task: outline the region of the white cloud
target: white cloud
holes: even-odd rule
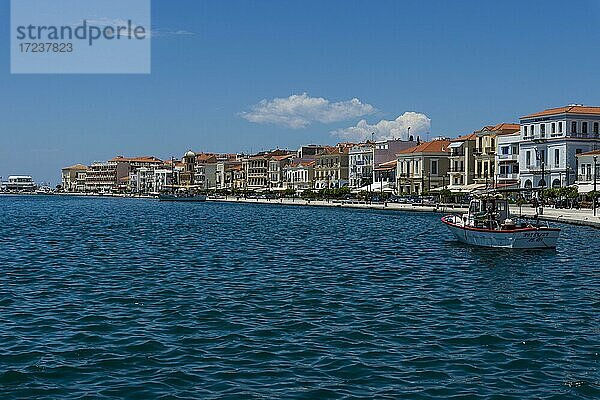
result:
[[[240,113],[242,117],[251,122],[263,124],[273,124],[280,125],[296,129],[305,127],[315,122],[327,123],[338,122],[371,114],[377,110],[370,104],[362,103],[359,99],[355,98],[347,101],[331,102],[325,98],[315,97],[310,97],[308,94],[304,93],[300,95],[292,95],[286,98],[277,98],[270,100],[263,100],[257,104],[251,107],[251,111]]]
[[[332,134],[348,140],[362,141],[371,138],[371,134],[375,132],[375,139],[379,140],[392,139],[408,139],[408,128],[410,127],[410,134],[415,135],[427,133],[431,126],[431,120],[424,113],[410,112],[406,112],[393,120],[382,120],[373,125],[370,124],[364,119],[358,122],[356,126],[346,128],[333,131]]]

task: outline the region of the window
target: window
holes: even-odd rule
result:
[[[576,133],[577,131],[577,122],[575,121],[574,120],[571,124],[571,133]]]
[[[562,126],[562,122],[559,122],[558,125],[558,132],[561,133],[562,133],[562,128],[563,130]]]
[[[552,134],[556,133],[556,125],[557,124],[553,123],[551,125],[551,132]]]
[[[598,122],[594,122],[593,127],[593,132],[597,137],[599,133],[599,124]]]
[[[438,161],[436,160],[432,160],[431,163],[431,174],[433,175],[437,175],[438,173]]]
[[[541,124],[540,127],[540,133],[542,136],[546,134],[545,133],[546,124]]]
[[[510,147],[508,146],[503,146],[501,149],[501,154],[504,155],[508,155],[509,153],[509,151]]]
[[[560,156],[560,151],[559,149],[555,149],[554,154],[554,164],[557,168],[559,166]]]
[[[535,132],[534,125],[531,125],[530,128],[530,136],[533,136]]]
[[[587,122],[583,122],[582,125],[582,129],[581,129],[583,134],[587,134],[588,123]]]
[[[526,138],[528,131],[528,127],[526,126],[522,127],[524,128],[524,135]]]
[[[526,163],[527,167],[530,167],[531,165],[531,151],[527,151],[526,154]]]

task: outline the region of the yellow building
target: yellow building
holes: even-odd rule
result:
[[[480,130],[475,132],[476,137],[475,152],[475,183],[479,184],[494,185],[496,173],[496,159],[497,137],[501,135],[505,135],[514,133],[520,131],[520,124],[501,123],[494,126],[486,126]]]

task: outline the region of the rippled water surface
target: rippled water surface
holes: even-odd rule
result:
[[[113,398],[155,399],[212,398],[426,398],[600,398],[600,230],[563,225],[563,239],[556,251],[501,251],[477,249],[458,244],[439,222],[440,215],[262,205],[161,203],[148,200],[40,197],[0,197],[0,391],[2,399]]]

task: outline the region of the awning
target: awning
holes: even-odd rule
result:
[[[447,147],[450,148],[459,148],[463,146],[464,142],[453,142]]]
[[[381,192],[394,192],[394,188],[391,187],[389,182],[377,182],[373,182],[375,183],[371,184],[352,190],[352,193],[358,193],[362,191]]]

